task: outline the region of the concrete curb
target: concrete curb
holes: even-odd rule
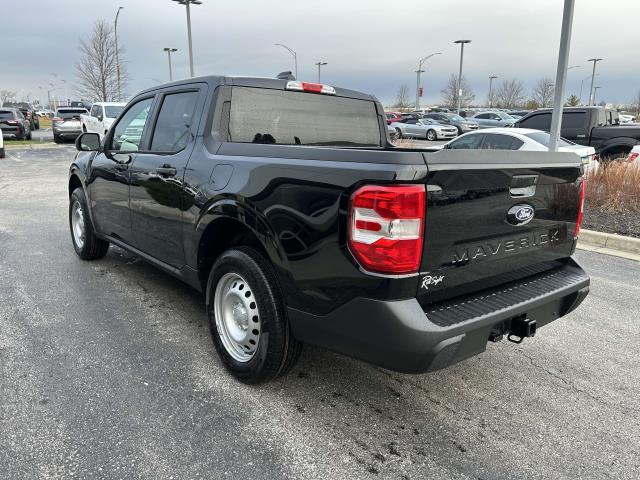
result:
[[[621,235],[606,233],[582,229],[580,233],[577,247],[581,249],[640,261],[640,239]]]
[[[32,149],[55,148],[60,148],[71,145],[58,144],[53,142],[43,142],[39,143],[33,144],[9,145],[5,144],[5,151],[20,149]]]

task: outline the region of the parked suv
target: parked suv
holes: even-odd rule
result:
[[[74,107],[59,107],[56,112],[54,117],[52,120],[52,126],[54,141],[59,143],[66,139],[75,139],[82,131],[81,127],[80,116],[88,113],[86,109]]]
[[[0,129],[4,138],[10,138],[23,140],[32,138],[31,133],[30,123],[17,108],[9,107],[2,107],[0,110]]]
[[[512,127],[517,120],[505,112],[495,111],[490,112],[483,112],[477,113],[470,117],[473,120],[477,122],[480,128],[505,127]]]
[[[25,102],[5,102],[2,107],[10,107],[17,108],[30,123],[30,130],[38,130],[40,127],[39,117],[36,114],[35,108],[29,104]]]
[[[499,341],[503,336],[517,343],[535,335],[537,329],[577,308],[588,292],[589,278],[572,257],[581,222],[584,185],[579,157],[572,153],[441,150],[437,153],[395,147],[388,142],[383,106],[371,95],[321,84],[275,79],[212,76],[185,80],[148,89],[132,99],[101,141],[97,133],[84,133],[75,141],[79,152],[70,167],[68,182],[70,239],[79,258],[90,260],[106,256],[110,244],[118,245],[203,292],[213,341],[225,367],[239,379],[250,384],[270,380],[293,368],[303,343],[314,344],[394,370],[417,373],[441,369],[484,351],[488,341]]]

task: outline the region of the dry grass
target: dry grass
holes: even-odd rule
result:
[[[589,173],[586,181],[585,204],[586,208],[603,212],[612,213],[640,212],[640,166],[623,162],[612,162]]]

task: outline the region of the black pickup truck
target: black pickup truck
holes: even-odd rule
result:
[[[131,100],[102,141],[93,133],[84,133],[75,141],[79,152],[69,170],[69,217],[72,243],[80,259],[103,258],[111,244],[127,250],[203,292],[214,344],[225,365],[239,379],[250,384],[272,379],[293,367],[304,342],[317,345],[394,370],[419,373],[440,369],[484,351],[488,342],[506,338],[518,342],[535,334],[536,329],[574,310],[587,295],[590,280],[572,256],[580,226],[584,187],[579,157],[564,153],[443,150],[436,153],[396,148],[388,142],[383,106],[371,95],[325,85],[289,80],[212,76],[176,82],[144,91]]]
[[[595,107],[572,107],[564,108],[561,129],[561,136],[578,144],[594,147],[597,154],[603,157],[616,157],[628,154],[634,145],[640,144],[640,125],[620,125],[617,110]],[[550,131],[552,109],[541,109],[530,113],[519,120],[513,125],[517,128],[529,128]]]

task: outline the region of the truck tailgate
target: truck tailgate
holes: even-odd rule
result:
[[[572,153],[524,152],[485,150],[444,150],[433,154],[425,153],[424,158],[429,170],[425,181],[427,193],[427,205],[424,248],[417,296],[423,306],[504,284],[562,266],[574,249],[574,231],[580,206],[580,190],[582,179],[582,171],[579,157]]]

